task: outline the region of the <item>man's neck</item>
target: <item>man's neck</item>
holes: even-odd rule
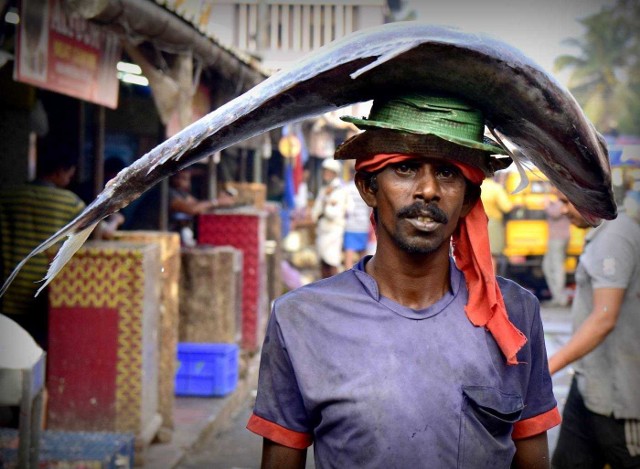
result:
[[[46,176],[42,176],[39,180],[40,181],[46,185],[53,187],[61,188],[63,187],[60,183],[58,179],[53,175],[44,175]]]
[[[441,249],[429,255],[421,255],[402,252],[401,255],[395,252],[389,256],[384,250],[379,249],[375,255],[365,266],[365,271],[376,280],[381,295],[386,297],[404,306],[417,310],[426,308],[437,302],[446,292],[450,291],[450,269],[448,249]]]

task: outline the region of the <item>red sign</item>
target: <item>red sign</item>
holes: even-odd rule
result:
[[[118,99],[118,83],[116,66],[121,54],[121,48],[118,36],[85,20],[76,14],[69,14],[63,6],[62,0],[22,0],[20,11],[20,26],[18,32],[17,55],[14,71],[14,79],[23,82],[112,108],[116,108]]]

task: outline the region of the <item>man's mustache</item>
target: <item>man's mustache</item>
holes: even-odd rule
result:
[[[439,223],[446,224],[448,223],[448,215],[434,203],[425,204],[420,202],[416,202],[411,205],[402,208],[398,211],[397,216],[399,218],[405,218],[428,217]]]

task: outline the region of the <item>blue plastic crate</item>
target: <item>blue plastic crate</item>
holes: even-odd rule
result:
[[[175,394],[179,396],[223,396],[236,389],[238,378],[238,358],[239,350],[237,344],[215,343],[179,343],[177,348],[179,365],[176,373],[175,388]]]
[[[41,433],[39,460],[39,467],[53,468],[58,467],[75,468],[126,469],[134,467],[134,435],[130,434],[106,432],[81,432],[46,430]],[[17,467],[18,453],[18,430],[14,429],[0,428],[0,467],[11,469]]]

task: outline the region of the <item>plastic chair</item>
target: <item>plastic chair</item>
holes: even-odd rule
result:
[[[0,315],[0,374],[0,406],[18,406],[20,413],[18,434],[19,438],[18,457],[18,468],[38,468],[39,456],[41,426],[43,415],[43,404],[45,383],[46,355],[23,329],[5,316]]]

